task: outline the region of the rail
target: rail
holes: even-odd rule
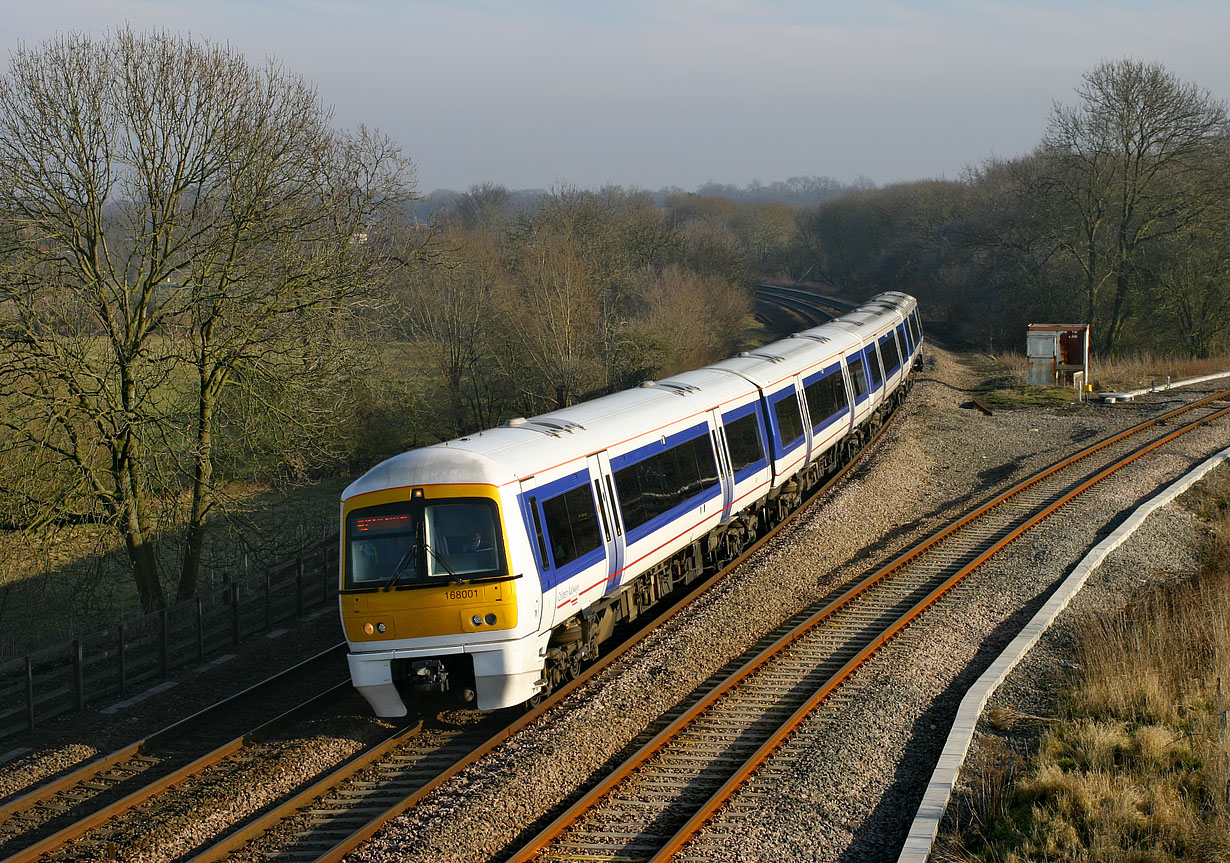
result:
[[[508,863],[527,863],[531,860],[622,859],[629,856],[661,862],[674,856],[830,695],[876,652],[983,563],[1050,514],[1109,475],[1181,435],[1230,413],[1230,407],[1220,408],[1136,447],[1130,439],[1182,414],[1230,397],[1225,391],[1183,407],[1105,439],[1013,486],[874,572],[793,627],[696,702],[512,855]],[[1089,475],[1074,475],[1083,459],[1123,441],[1135,447]]]
[[[816,489],[798,508],[712,577],[705,579],[669,607],[647,620],[627,638],[530,711],[465,748],[447,766],[429,775],[418,769],[421,752],[414,751],[412,742],[398,736],[354,759],[310,787],[196,854],[187,863],[215,863],[235,855],[246,858],[254,853],[250,844],[264,842],[263,837],[296,818],[302,819],[291,847],[277,847],[278,859],[337,863],[393,818],[416,806],[424,797],[546,713],[683,610],[724,576],[762,548],[805,511],[810,502],[831,488],[865,459],[873,445],[892,423],[886,422],[856,456]],[[257,855],[275,853],[273,849],[262,848]]]
[[[304,688],[319,685],[317,678],[330,662],[336,663],[345,655],[346,643],[340,643],[213,705],[103,757],[98,758],[0,805],[0,848],[7,852],[20,840],[26,840],[24,847],[3,858],[3,863],[28,863],[61,847],[99,825],[125,813],[162,792],[220,762],[302,716],[329,703],[351,689],[346,679],[286,711],[284,702]],[[218,734],[218,726],[232,725],[255,706],[259,724],[243,733],[219,746],[207,743],[204,754],[198,754],[202,744],[185,739]],[[272,701],[273,719],[268,718],[271,709],[263,705]]]

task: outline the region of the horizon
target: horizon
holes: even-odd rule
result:
[[[1053,103],[1071,104],[1082,75],[1104,60],[1125,57],[1160,62],[1180,78],[1209,89],[1228,77],[1230,62],[1220,38],[1230,30],[1230,9],[1200,0],[1158,10],[1140,2],[1043,4],[876,2],[849,9],[839,3],[683,1],[594,7],[546,0],[524,4],[309,0],[222,1],[205,7],[169,0],[52,0],[8,10],[5,47],[35,46],[62,32],[104,33],[126,24],[139,31],[162,29],[233,45],[255,64],[270,56],[315,85],[340,126],[372,125],[393,137],[417,166],[419,194],[492,182],[514,189],[545,189],[555,186],[695,189],[711,182],[743,187],[801,176],[831,177],[846,186],[863,177],[879,186],[924,179],[954,179],[989,159],[1024,156],[1040,141]]]

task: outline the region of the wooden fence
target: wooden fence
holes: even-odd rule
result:
[[[182,667],[200,662],[209,654],[234,645],[281,622],[303,616],[306,611],[324,604],[337,595],[337,540],[336,535],[291,561],[260,575],[199,592],[197,596],[156,612],[0,664],[0,738],[35,728],[36,724],[83,708],[90,702],[103,697],[124,696],[149,680],[166,677]]]

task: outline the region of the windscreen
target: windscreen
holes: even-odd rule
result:
[[[487,499],[446,499],[438,501],[397,502],[351,511],[346,520],[345,588],[354,589],[437,583],[506,574],[496,504]]]
[[[502,569],[499,547],[495,505],[490,501],[452,501],[443,503],[430,502],[424,507],[428,541],[427,568],[428,576],[432,578],[499,574]]]

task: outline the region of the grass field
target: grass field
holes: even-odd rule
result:
[[[1026,386],[1027,362],[1024,355],[1008,353],[995,356],[980,354],[968,355],[968,363],[984,377],[974,396],[986,407],[993,410],[1008,410],[1056,406],[1077,401],[1077,390],[1071,386]],[[1230,370],[1230,356],[1196,360],[1138,355],[1092,365],[1091,376],[1093,392],[1132,390],[1153,386],[1164,387],[1169,377],[1173,381]],[[1230,387],[1230,377],[1225,380]]]
[[[139,615],[140,611],[126,553],[113,532],[89,525],[53,526],[37,533],[0,531],[0,661]],[[212,520],[207,536],[201,587],[217,585],[250,572],[256,574],[274,564],[292,558],[301,549],[336,531],[340,493],[349,480],[337,478],[283,489],[253,484],[232,484],[227,490],[236,510],[232,518]],[[182,540],[172,527],[159,533],[158,543],[168,597],[173,599]]]
[[[1136,354],[1104,360],[1095,358],[1091,361],[1090,378],[1094,391],[1132,390],[1153,386],[1164,386],[1168,377],[1173,380],[1202,376],[1221,371],[1230,371],[1230,355],[1203,359],[1179,358],[1146,354]],[[996,356],[994,360],[1005,368],[1008,374],[1012,375],[1017,385],[1023,387],[1026,379],[1027,361],[1025,355],[1008,353]]]

